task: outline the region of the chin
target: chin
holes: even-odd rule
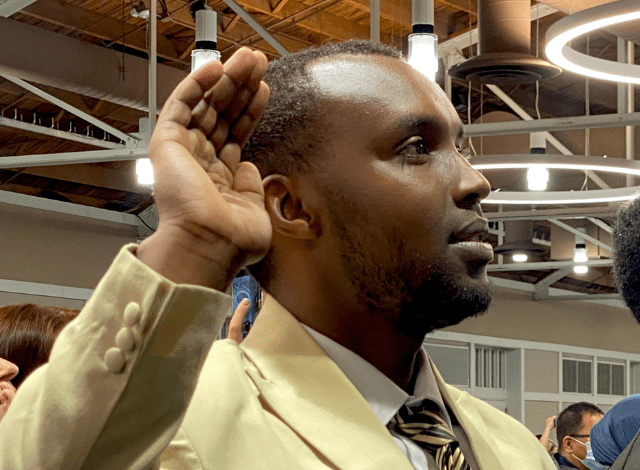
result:
[[[399,327],[407,332],[414,331],[416,335],[423,336],[433,331],[458,324],[464,320],[484,314],[488,309],[492,296],[492,287],[487,275],[472,280],[465,274],[457,274],[431,267],[429,275],[413,288],[408,289],[399,316]]]

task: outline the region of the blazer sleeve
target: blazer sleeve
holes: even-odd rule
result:
[[[62,331],[53,348],[49,363],[36,370],[22,385],[0,425],[0,469],[76,470],[153,469],[159,467],[159,457],[177,432],[194,390],[204,360],[230,308],[231,297],[216,291],[196,286],[174,284],[147,267],[135,257],[135,244],[121,250],[80,315]]]

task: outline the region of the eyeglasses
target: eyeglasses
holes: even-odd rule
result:
[[[588,438],[591,436],[588,434],[572,434],[568,436],[570,436],[576,438]]]

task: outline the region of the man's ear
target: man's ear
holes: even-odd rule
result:
[[[270,175],[263,180],[265,199],[265,206],[270,217],[274,233],[279,233],[288,237],[299,239],[313,239],[317,237],[317,231],[315,230],[316,216],[304,203],[301,199],[299,186],[296,180],[282,175]]]
[[[572,440],[570,436],[565,436],[562,441],[560,445],[561,445],[561,450],[566,454],[568,454],[573,453]]]

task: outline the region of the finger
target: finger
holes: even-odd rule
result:
[[[247,141],[257,122],[264,112],[267,106],[269,98],[269,88],[263,81],[260,87],[247,107],[230,130],[230,136],[229,140],[236,142],[242,146]]]
[[[211,92],[206,98],[210,103],[219,113],[223,111],[241,89],[246,88],[254,72],[254,68],[258,65],[258,56],[254,55],[252,51],[247,48],[242,48],[232,55],[223,66],[224,74],[216,84],[212,87]]]
[[[191,120],[189,124],[189,128],[198,128],[206,135],[212,132],[218,120],[219,116],[216,110],[212,107],[204,100],[200,100],[191,113]]]
[[[253,163],[244,161],[240,163],[237,168],[234,180],[234,185],[233,189],[259,206],[264,206],[264,190],[261,176],[257,168]]]
[[[241,158],[241,147],[235,143],[229,142],[220,149],[218,153],[218,159],[223,163],[226,168],[231,173],[231,177],[234,178]]]
[[[228,334],[227,338],[234,340],[238,345],[242,340],[242,326],[251,305],[249,300],[245,298],[238,304],[230,322],[229,327]]]
[[[262,78],[266,72],[268,64],[264,55],[260,53],[255,53],[256,64],[251,75],[248,79],[243,89],[239,90],[228,104],[223,112],[225,118],[229,123],[233,124],[243,111],[250,103],[255,93],[260,89]]]
[[[186,127],[189,123],[191,119],[191,112],[204,97],[206,92],[212,89],[220,80],[223,76],[223,68],[219,61],[211,61],[185,78],[176,88],[167,100],[159,117],[159,121],[168,120],[176,122]]]

